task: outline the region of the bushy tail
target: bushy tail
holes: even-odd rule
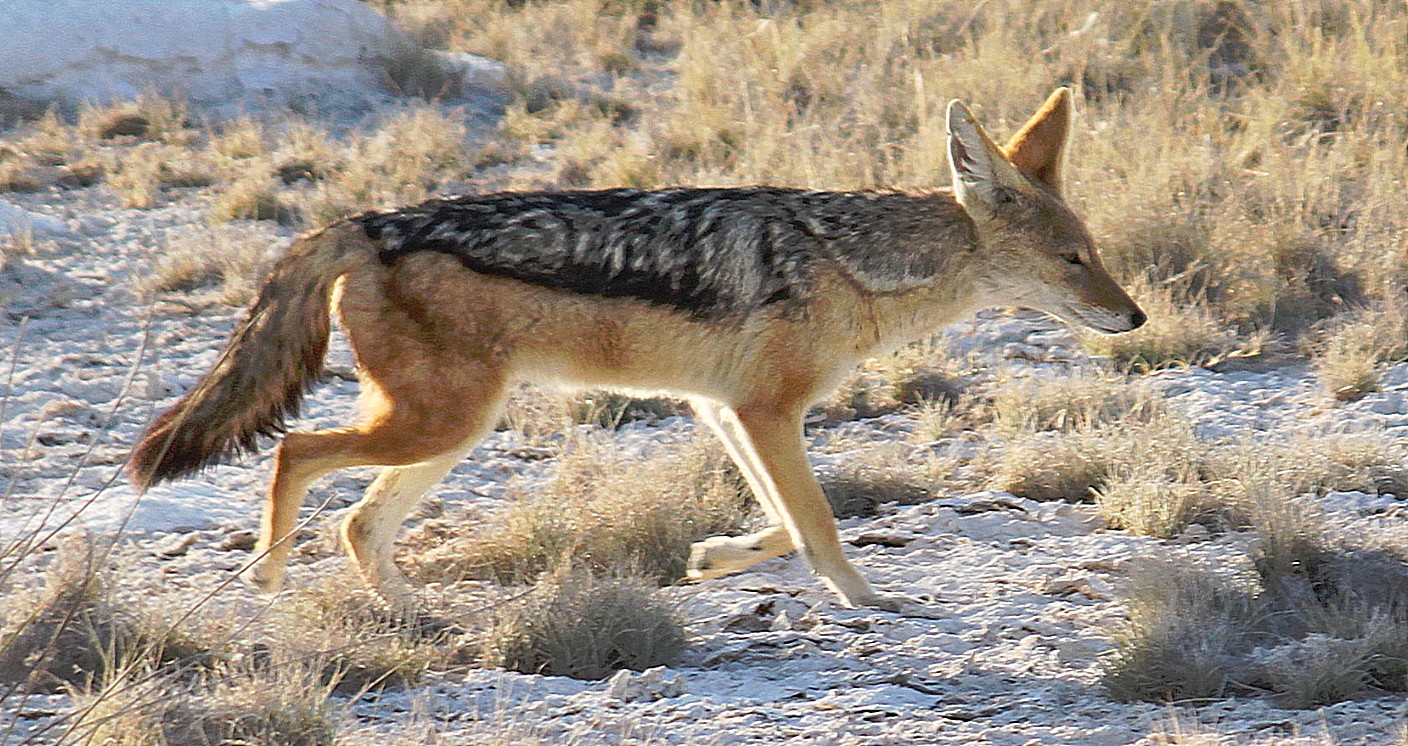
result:
[[[298,415],[303,395],[319,380],[330,334],[329,310],[334,281],[372,255],[364,234],[356,224],[345,222],[299,239],[274,269],[240,326],[232,335],[214,367],[177,404],[153,421],[135,449],[128,466],[130,481],[143,492],[153,484],[181,477],[255,448],[258,436],[282,432],[286,418]]]

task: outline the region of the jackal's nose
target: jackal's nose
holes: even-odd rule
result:
[[[1147,314],[1140,309],[1136,309],[1130,316],[1130,329],[1131,331],[1140,327],[1145,324],[1148,319]]]

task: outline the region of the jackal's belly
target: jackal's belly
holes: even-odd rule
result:
[[[666,393],[684,396],[698,395],[729,400],[748,387],[757,366],[753,340],[713,324],[677,318],[677,314],[653,308],[627,309],[624,314],[579,315],[566,313],[545,321],[539,332],[521,340],[512,354],[512,374],[521,380],[573,388],[605,388],[636,394]]]

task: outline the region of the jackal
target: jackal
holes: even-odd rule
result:
[[[411,507],[495,426],[511,384],[520,381],[674,394],[689,399],[699,419],[721,438],[771,522],[746,537],[711,537],[692,546],[688,575],[697,579],[720,576],[796,549],[845,604],[892,607],[844,558],[831,510],[804,453],[803,414],[855,366],[984,307],[1025,306],[1111,334],[1135,329],[1147,317],[1103,269],[1090,235],[1062,198],[1062,167],[1072,112],[1070,92],[1060,88],[1005,146],[995,145],[962,102],[951,101],[946,118],[953,189],[923,193],[810,191],[769,187],[504,193],[431,200],[413,207],[352,217],[301,237],[278,264],[212,370],[150,426],[130,461],[130,478],[140,490],[255,448],[257,436],[279,433],[321,371],[333,311],[348,336],[359,368],[362,416],[357,424],[313,432],[288,432],[279,447],[262,521],[253,579],[268,590],[280,587],[302,498],[315,481],[334,470],[359,465],[385,466],[342,525],[343,543],[368,583],[396,606],[412,606],[411,586],[391,560],[394,538]]]

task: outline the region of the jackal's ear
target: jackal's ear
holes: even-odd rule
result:
[[[1055,90],[1026,124],[1009,140],[1004,148],[1005,155],[1020,170],[1029,177],[1060,192],[1065,151],[1072,118],[1072,97],[1069,88],[1062,87]]]
[[[1009,199],[1023,186],[1024,179],[973,117],[971,111],[960,101],[952,100],[947,111],[948,152],[955,195],[960,204],[971,211],[988,212]]]

